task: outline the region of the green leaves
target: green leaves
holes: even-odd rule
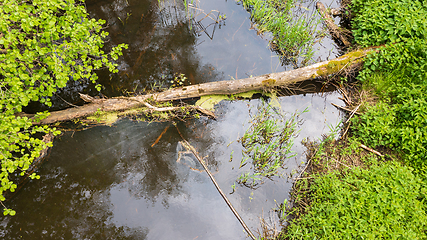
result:
[[[122,49],[128,47],[123,44],[113,48],[111,52],[107,54],[100,50],[103,46],[105,37],[109,34],[101,31],[103,20],[89,19],[83,4],[77,4],[72,0],[36,0],[28,2],[23,1],[9,0],[0,3],[0,143],[0,159],[1,163],[0,180],[0,200],[6,191],[15,191],[16,185],[9,180],[9,174],[20,171],[20,176],[24,176],[26,171],[34,160],[39,156],[41,150],[52,145],[32,136],[38,133],[43,135],[49,133],[60,134],[56,129],[47,127],[34,127],[29,119],[14,116],[32,101],[39,101],[51,107],[50,97],[57,89],[65,86],[69,80],[88,80],[94,82],[98,78],[93,71],[106,66],[115,73],[117,64],[112,61],[117,60],[121,53]],[[44,118],[48,114],[37,114],[37,120]],[[14,215],[14,211],[6,209],[5,214]],[[41,177],[33,174],[29,178],[36,179]],[[100,89],[99,84],[96,89]]]
[[[11,209],[7,209],[5,208],[3,212],[3,214],[4,216],[9,215],[13,216],[17,213],[15,211]]]
[[[417,169],[427,168],[427,114],[425,110],[427,107],[427,98],[426,100],[427,85],[414,84],[407,87],[400,81],[409,79],[402,78],[399,74],[394,77],[389,78],[388,86],[387,90],[382,92],[391,101],[381,101],[374,106],[368,109],[367,112],[355,120],[357,124],[354,132],[356,137],[373,147],[380,146],[385,146],[400,151],[405,154],[402,156],[407,163]]]
[[[347,173],[340,174],[335,172],[319,176],[311,186],[310,190],[313,194],[313,201],[307,213],[298,221],[290,225],[287,236],[291,239],[420,239],[426,238],[427,216],[426,194],[421,191],[425,189],[423,180],[412,173],[411,169],[395,163],[388,162],[382,165],[372,166],[369,170],[357,168],[351,170]]]
[[[427,20],[423,17],[427,14],[427,9],[422,1],[404,0],[399,1],[387,0],[353,0],[353,10],[356,15],[353,21],[353,32],[356,42],[362,46],[376,46],[387,43],[393,43],[405,41],[409,39],[418,38],[422,39],[426,37]]]
[[[363,46],[386,44],[375,53],[366,58],[363,69],[360,73],[358,79],[362,81],[366,89],[373,89],[380,98],[379,103],[368,109],[367,113],[356,120],[355,135],[372,147],[383,146],[393,149],[403,154],[405,161],[418,170],[423,169],[427,170],[427,123],[425,110],[427,106],[426,92],[427,88],[427,19],[421,16],[427,15],[427,8],[423,2],[406,0],[402,1],[380,0],[353,0],[353,9],[356,14],[354,21],[354,34],[356,42]]]

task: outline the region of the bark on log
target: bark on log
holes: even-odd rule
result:
[[[319,12],[323,18],[324,21],[330,33],[334,39],[338,39],[339,40],[347,47],[351,44],[343,34],[337,25],[335,24],[333,19],[325,7],[321,2],[317,2],[316,5],[316,7]]]
[[[303,81],[325,76],[336,73],[361,61],[366,54],[375,48],[371,48],[354,51],[335,59],[318,63],[313,65],[285,72],[267,74],[255,77],[236,80],[211,82],[171,89],[163,92],[132,97],[122,97],[107,99],[98,99],[94,102],[78,107],[71,108],[59,111],[51,112],[50,116],[35,124],[39,125],[44,124],[49,124],[61,121],[65,121],[83,117],[93,114],[99,110],[104,111],[121,111],[144,105],[148,98],[159,102],[199,97],[207,95],[224,94],[234,94],[256,90],[266,89],[280,86],[284,86]]]

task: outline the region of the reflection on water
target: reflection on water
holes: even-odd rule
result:
[[[26,185],[10,203],[10,207],[18,210],[16,216],[3,218],[0,235],[6,239],[28,239],[35,235],[48,239],[188,239],[244,239],[245,235],[239,223],[216,190],[205,172],[195,171],[188,166],[178,162],[180,148],[178,143],[181,139],[172,123],[146,123],[123,120],[110,127],[96,127],[78,132],[68,132],[55,141],[51,154],[39,173],[43,177]],[[217,113],[219,117],[217,121],[205,119],[177,124],[183,135],[199,152],[200,156],[205,156],[210,169],[225,193],[232,192],[231,185],[245,169],[238,169],[242,147],[236,140],[246,131],[250,119],[249,110],[255,110],[261,100],[222,102],[218,105]],[[275,206],[275,200],[280,201],[287,198],[291,183],[285,178],[276,178],[272,181],[268,180],[259,188],[254,191],[238,185],[235,193],[226,195],[254,233],[259,226],[258,218]],[[338,94],[332,93],[324,96],[317,94],[298,95],[280,98],[282,108],[289,113],[309,106],[310,111],[302,116],[305,120],[297,142],[306,137],[317,137],[329,131],[327,125],[336,123],[338,112],[330,105],[331,101],[338,102]],[[288,175],[303,158],[303,147],[297,143],[293,149],[299,153],[297,158],[289,159],[286,165]],[[160,140],[152,147],[164,129],[169,127]],[[231,151],[234,151],[233,161],[229,162]]]
[[[29,182],[7,205],[18,212],[14,217],[7,216],[0,219],[0,236],[4,239],[220,239],[245,239],[245,234],[239,223],[216,190],[206,174],[189,154],[179,146],[180,137],[173,123],[148,123],[123,120],[110,127],[96,127],[82,131],[66,133],[55,140],[53,148],[46,162],[39,171],[41,179]],[[86,3],[91,16],[106,19],[110,37],[106,47],[125,42],[130,46],[119,63],[120,72],[116,76],[104,71],[99,71],[100,81],[106,88],[101,92],[108,96],[120,95],[127,92],[136,92],[164,84],[177,74],[184,73],[192,84],[234,78],[240,78],[288,69],[291,66],[280,66],[280,61],[267,47],[267,41],[258,36],[251,26],[248,13],[233,1],[200,1],[200,7],[206,12],[214,9],[228,16],[224,26],[216,29],[213,37],[199,33],[196,27],[190,29],[183,5],[169,4],[159,11],[158,0],[93,0]],[[250,110],[254,111],[261,100],[221,102],[216,110],[217,120],[203,119],[178,123],[177,126],[184,137],[199,151],[225,193],[233,192],[231,186],[245,169],[239,169],[242,146],[237,141],[249,126]],[[340,103],[337,93],[321,94],[302,94],[279,98],[283,110],[290,113],[309,107],[309,112],[302,115],[304,122],[293,149],[299,156],[288,160],[286,174],[290,174],[303,159],[304,148],[299,142],[305,137],[318,138],[329,131],[328,125],[336,125],[340,114],[329,102]],[[268,180],[255,191],[238,185],[234,194],[226,194],[238,212],[254,233],[259,227],[259,217],[268,215],[268,211],[288,196],[292,183],[285,178],[274,177],[272,181]],[[96,95],[92,85],[85,83],[71,83],[60,95],[70,102],[78,103],[78,91]],[[68,107],[59,99],[55,99],[55,108]],[[231,152],[234,158],[230,161]]]

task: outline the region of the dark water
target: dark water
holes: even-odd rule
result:
[[[304,159],[301,140],[308,137],[315,139],[330,131],[330,127],[338,124],[340,118],[339,113],[330,103],[342,104],[337,92],[312,93],[321,90],[315,85],[306,84],[304,88],[310,88],[309,93],[280,97],[281,110],[289,114],[308,108],[309,112],[302,115],[304,122],[293,149],[299,155],[288,160],[283,176],[268,180],[259,188],[254,190],[238,185],[233,195],[231,186],[247,167],[239,169],[242,146],[237,140],[249,128],[250,112],[254,113],[261,100],[222,101],[216,108],[217,120],[202,119],[178,123],[176,127],[171,123],[150,123],[121,120],[110,127],[94,127],[83,131],[67,132],[55,141],[49,157],[39,170],[40,180],[32,181],[25,185],[7,205],[18,212],[14,217],[3,217],[0,221],[0,236],[4,239],[245,239],[246,234],[213,185],[205,172],[197,171],[198,166],[177,162],[180,137],[177,130],[204,156],[219,185],[254,233],[260,228],[259,217],[275,216],[270,210],[289,196],[292,181],[286,178]],[[177,74],[184,73],[192,84],[264,74],[292,69],[292,66],[281,66],[279,58],[267,48],[268,40],[262,38],[252,29],[248,13],[234,1],[217,0],[200,2],[198,7],[206,12],[216,10],[228,17],[221,25],[212,25],[201,32],[199,26],[186,20],[185,10],[182,4],[165,3],[159,8],[159,1],[110,0],[106,1],[88,1],[86,5],[92,17],[107,19],[110,41],[106,47],[123,42],[128,43],[130,47],[119,61],[119,74],[99,73],[101,83],[106,87],[102,92],[109,97],[165,84]],[[77,92],[84,92],[95,95],[92,84],[74,83],[60,93],[63,98],[78,104]],[[318,58],[334,57],[338,53],[326,39],[322,44],[315,45],[319,50]],[[56,107],[61,108],[67,106],[57,98]],[[205,18],[203,25],[207,26],[213,21]],[[200,19],[205,15],[199,15],[195,19]],[[233,151],[233,161],[229,157]]]

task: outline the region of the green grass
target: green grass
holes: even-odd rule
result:
[[[301,63],[305,63],[312,58],[314,52],[312,48],[315,38],[318,21],[310,14],[304,8],[296,7],[298,0],[242,0],[243,5],[249,12],[250,10],[252,20],[256,23],[257,30],[262,33],[269,32],[273,34],[272,48],[278,51],[284,59],[286,61],[297,63],[299,59],[303,59]]]

